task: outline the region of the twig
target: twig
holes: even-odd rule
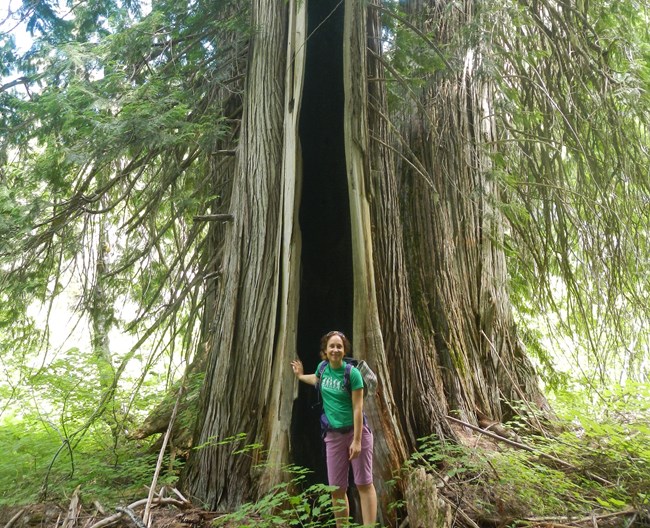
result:
[[[136,528],[146,528],[143,522],[131,508],[125,507],[116,507],[116,511],[127,515],[131,520],[135,524]]]
[[[142,519],[145,527],[149,528],[151,523],[151,517],[150,512],[157,482],[161,469],[163,463],[164,455],[170,437],[177,413],[180,401],[181,401],[184,390],[184,385],[181,383],[169,423],[159,454],[157,464],[151,486],[149,492],[149,494]]]
[[[89,528],[91,524],[95,521],[96,517],[96,511],[92,516],[88,517],[84,524],[83,523],[83,528]]]
[[[16,521],[20,518],[25,511],[24,507],[23,509],[19,510],[6,524],[4,528],[11,528]]]
[[[627,509],[621,511],[598,515],[593,512],[588,516],[577,519],[572,519],[568,517],[527,517],[514,522],[517,523],[543,523],[547,526],[555,528],[575,528],[575,524],[590,523],[597,528],[598,524],[597,521],[619,516],[634,515],[639,513],[633,509]]]
[[[565,517],[552,517],[526,518],[523,520],[534,522],[558,521],[569,522],[572,524],[590,522],[595,518],[597,520],[602,520],[614,517],[629,515],[639,513],[632,508],[628,509],[599,515],[595,515],[595,512],[588,516],[573,520]]]
[[[173,487],[171,491],[179,497],[181,501],[188,503],[190,502],[182,495],[178,489],[174,488]]]
[[[462,517],[465,522],[473,528],[480,528],[478,524],[464,511],[450,500],[449,498],[442,494],[439,496],[450,506],[454,513],[458,513]]]
[[[89,527],[90,528],[103,528],[112,524],[118,521],[123,517],[123,513],[119,512],[109,517],[107,517]],[[188,505],[188,501],[181,501],[171,498],[164,498],[162,499],[154,499],[154,503],[158,505],[166,504],[175,506],[182,508]],[[146,504],[149,499],[141,499],[129,505],[128,508],[133,509]]]

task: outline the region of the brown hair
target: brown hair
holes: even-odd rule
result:
[[[336,335],[340,337],[343,343],[344,350],[344,354],[349,357],[351,349],[351,344],[347,337],[343,333],[339,331],[331,331],[321,337],[320,344],[320,353],[322,358],[325,359],[325,352],[328,342],[330,338]]]

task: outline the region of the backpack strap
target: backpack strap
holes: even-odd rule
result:
[[[350,376],[351,370],[354,366],[352,362],[345,361],[344,381],[344,385],[349,393],[352,394]],[[328,361],[322,361],[319,365],[317,371],[317,381],[315,386],[316,390],[320,393],[320,387],[322,376],[326,367],[327,367]]]
[[[349,393],[351,394],[352,393],[350,375],[353,364],[350,362],[346,362],[345,366],[344,379],[344,385]]]
[[[328,362],[326,361],[321,361],[318,366],[317,373],[317,386],[318,390],[320,388],[320,384],[324,371],[327,366]]]

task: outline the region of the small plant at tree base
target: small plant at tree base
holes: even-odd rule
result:
[[[228,526],[232,523],[240,528],[260,528],[283,527],[287,526],[305,528],[320,528],[335,527],[334,511],[331,499],[331,493],[336,488],[323,484],[315,484],[303,489],[306,476],[309,470],[295,466],[287,466],[282,470],[292,476],[288,482],[281,483],[275,486],[264,496],[258,501],[245,504],[235,512],[221,516],[214,521],[214,526]],[[360,526],[350,522],[349,527]]]

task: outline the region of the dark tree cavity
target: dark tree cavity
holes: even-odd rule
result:
[[[298,321],[297,349],[307,371],[314,371],[319,360],[318,345],[320,336],[332,329],[341,330],[351,338],[353,289],[349,206],[346,173],[343,127],[343,74],[342,70],[343,4],[335,0],[308,3],[308,34],[303,99],[300,118],[300,137],[303,159],[303,182],[299,216],[303,242],[301,259],[300,302]],[[295,460],[297,464],[316,470],[315,479],[322,482],[325,477],[324,463],[320,447],[315,392],[312,387],[301,385],[293,418],[292,434]]]

